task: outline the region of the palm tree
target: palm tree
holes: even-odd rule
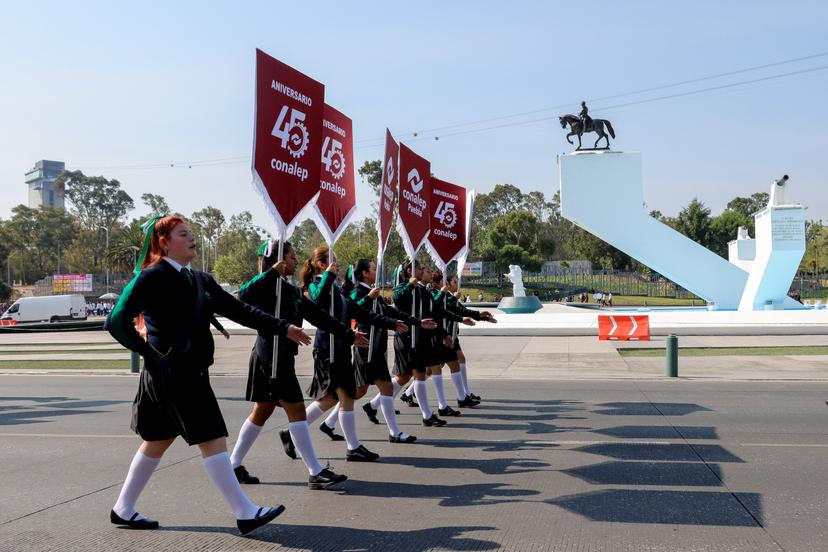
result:
[[[137,261],[137,256],[141,249],[144,240],[144,236],[141,230],[141,220],[135,220],[128,225],[121,228],[114,232],[110,240],[110,246],[106,253],[106,258],[116,271],[129,272],[133,269]]]

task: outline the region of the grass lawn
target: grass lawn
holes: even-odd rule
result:
[[[95,360],[0,360],[0,369],[123,369],[127,370],[130,369],[130,359],[118,360],[95,359]]]
[[[800,355],[828,355],[828,346],[781,346],[777,347],[697,347],[679,348],[679,356],[777,356]],[[634,357],[665,357],[665,348],[618,348],[618,352],[621,356]]]
[[[0,357],[12,355],[36,355],[59,354],[84,354],[99,353],[122,354],[128,351],[122,348],[114,348],[82,349],[72,348],[74,349],[54,350],[33,349],[11,350],[0,350]],[[0,345],[1,348],[6,346]]]

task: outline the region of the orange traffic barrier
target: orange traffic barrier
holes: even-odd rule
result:
[[[649,321],[649,317],[646,315],[598,315],[599,340],[650,340]]]

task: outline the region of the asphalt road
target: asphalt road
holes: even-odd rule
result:
[[[617,380],[568,381],[478,380],[475,391],[487,400],[441,429],[420,427],[417,410],[401,405],[403,429],[420,436],[416,445],[389,444],[383,426],[374,426],[358,411],[359,430],[365,444],[383,456],[378,464],[346,464],[342,445],[313,430],[318,454],[351,478],[339,491],[308,491],[303,466],[282,454],[275,431],[287,421],[278,411],[245,463],[264,483],[245,488],[257,503],[286,503],[287,511],[277,522],[243,538],[236,536],[232,514],[206,479],[197,450],[178,442],[169,451],[139,502],[140,511],[162,522],[161,531],[137,532],[111,527],[107,517],[139,440],[127,429],[136,380],[128,376],[45,376],[1,375],[0,392],[0,550],[556,550],[746,550],[824,550],[828,541],[827,467],[824,460],[828,447],[828,383]],[[233,440],[250,406],[240,399],[245,381],[239,377],[214,377],[214,385]]]

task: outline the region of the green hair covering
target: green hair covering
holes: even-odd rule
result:
[[[143,223],[140,227],[145,236],[141,251],[136,265],[134,268],[133,272],[136,276],[141,271],[141,267],[148,253],[151,241],[151,238],[155,228],[157,221],[166,216],[166,214],[162,214],[153,217]]]

